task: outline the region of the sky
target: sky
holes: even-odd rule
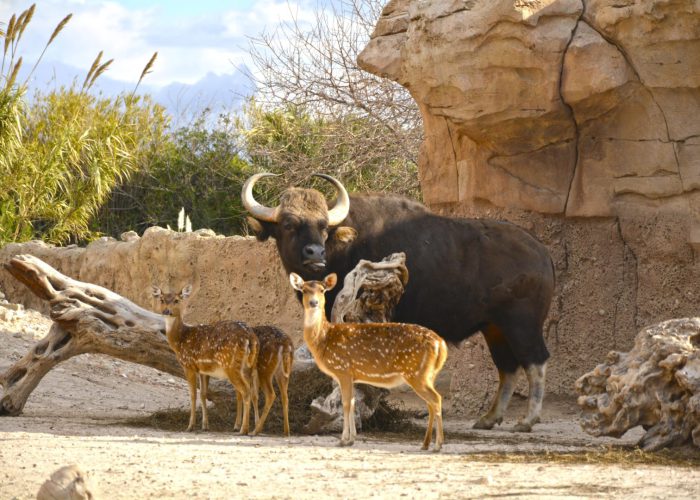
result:
[[[312,21],[319,0],[78,0],[0,0],[0,23],[6,24],[12,14],[18,14],[36,2],[36,12],[20,43],[19,52],[24,58],[23,68],[28,69],[37,58],[56,25],[70,12],[74,16],[47,50],[34,79],[34,85],[40,85],[52,78],[65,84],[77,76],[81,83],[99,50],[104,50],[103,62],[114,57],[114,62],[99,81],[107,93],[132,89],[152,54],[157,51],[158,55],[153,70],[144,81],[144,88],[151,93],[173,93],[180,96],[189,88],[218,88],[225,93],[225,85],[242,84],[239,71],[244,65],[250,69],[247,53],[248,37],[256,37],[263,31],[272,32],[280,23],[289,22],[294,17],[303,22]]]

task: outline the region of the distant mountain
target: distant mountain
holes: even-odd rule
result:
[[[218,75],[211,72],[194,84],[173,83],[161,89],[154,94],[154,99],[168,110],[176,121],[186,123],[189,118],[196,116],[208,107],[215,115],[231,112],[240,109],[246,98],[254,93],[255,86],[248,74],[247,68],[243,68],[232,73]]]
[[[147,84],[148,75],[138,88],[139,94],[150,94],[156,102],[164,106],[171,115],[175,124],[186,124],[199,115],[207,108],[211,110],[213,118],[222,113],[230,113],[238,110],[248,96],[254,94],[255,86],[248,74],[247,68],[243,67],[228,74],[209,73],[193,84],[188,84],[176,82],[160,88]],[[46,91],[70,85],[74,81],[81,87],[87,71],[60,62],[52,61],[43,61],[34,72],[30,85],[30,95],[36,90]],[[99,77],[92,90],[110,96],[132,91],[136,83],[116,80],[109,77],[107,72]],[[30,68],[26,67],[20,71],[19,82],[24,80]]]

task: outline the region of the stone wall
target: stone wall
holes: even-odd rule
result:
[[[418,104],[425,123],[425,138],[418,163],[424,200],[435,211],[461,216],[507,218],[533,231],[552,250],[557,272],[557,293],[545,335],[552,354],[548,376],[548,394],[571,394],[574,380],[601,360],[610,349],[629,350],[639,327],[680,316],[697,316],[700,305],[697,288],[700,269],[700,9],[696,1],[612,0],[441,0],[431,2],[396,0],[387,3],[369,43],[357,60],[362,68],[406,86]],[[464,367],[463,376],[453,376],[453,390],[464,408],[485,407],[497,377],[482,339],[474,337],[456,352],[456,368]]]
[[[243,320],[253,325],[275,324],[292,336],[296,346],[300,344],[302,336],[302,309],[295,298],[279,259],[273,242],[259,243],[254,238],[217,236],[207,229],[189,233],[180,233],[152,226],[140,238],[133,232],[125,233],[124,242],[105,237],[83,248],[75,246],[54,247],[38,241],[22,244],[10,244],[0,249],[0,266],[16,254],[27,253],[37,256],[70,277],[106,287],[148,309],[154,306],[150,289],[152,283],[166,290],[179,290],[190,282],[193,286],[193,293],[185,311],[185,321],[195,323],[204,323],[227,319]],[[48,313],[47,303],[39,299],[3,269],[0,273],[0,291],[4,292],[8,300]]]

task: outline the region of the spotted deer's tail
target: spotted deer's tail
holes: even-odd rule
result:
[[[289,378],[291,374],[294,356],[294,348],[291,343],[282,347],[281,354],[282,367],[285,377]]]
[[[255,341],[256,342],[250,342],[248,346],[247,364],[250,369],[256,372],[257,360],[259,352],[259,342]]]

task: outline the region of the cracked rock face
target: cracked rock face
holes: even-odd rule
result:
[[[421,1],[397,0],[387,3],[370,42],[357,60],[362,68],[399,82],[409,90],[421,108],[426,135],[419,162],[424,199],[430,205],[489,206],[571,216],[625,216],[646,211],[681,212],[698,221],[700,212],[700,93],[700,10],[695,1],[615,0],[453,0]]]
[[[700,448],[700,318],[684,318],[664,322],[644,329],[638,334],[633,349],[628,353],[610,352],[606,362],[580,378],[575,385],[579,394],[578,403],[582,409],[582,426],[588,433],[597,436],[605,435],[619,437],[631,428],[641,425],[647,431],[639,444],[643,449],[652,450],[691,443]]]

